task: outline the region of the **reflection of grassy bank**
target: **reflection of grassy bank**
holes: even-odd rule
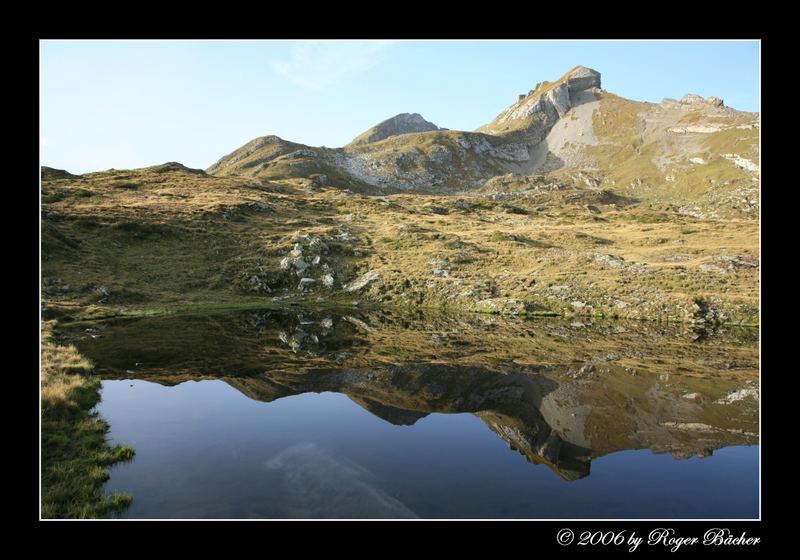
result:
[[[42,507],[41,514],[43,518],[95,518],[124,509],[131,501],[131,496],[126,494],[102,495],[102,485],[109,478],[105,468],[115,463],[130,460],[135,452],[130,447],[119,445],[112,448],[104,438],[109,426],[90,412],[99,399],[100,380],[89,375],[92,370],[92,364],[79,354],[75,346],[59,346],[53,339],[53,322],[44,322],[42,331],[41,408],[42,418],[41,434],[42,456]]]
[[[288,371],[311,367],[373,368],[393,363],[440,363],[508,369],[565,366],[569,368],[617,366],[647,373],[734,379],[758,376],[758,330],[719,326],[700,341],[697,331],[681,324],[634,321],[594,321],[575,326],[568,321],[460,313],[420,313],[418,309],[404,312],[382,309],[350,308],[344,310],[299,308],[282,310],[268,309],[230,312],[170,314],[157,317],[128,317],[109,320],[60,323],[60,334],[97,365],[96,373],[106,378],[171,378],[183,375],[220,377],[261,375],[267,368]]]
[[[353,298],[333,298],[323,301],[301,297],[287,301],[275,302],[261,298],[244,297],[230,298],[223,297],[214,299],[181,302],[168,305],[144,305],[127,308],[93,305],[84,306],[70,302],[44,300],[45,317],[63,322],[82,321],[92,321],[124,317],[150,317],[191,313],[213,313],[230,311],[267,310],[284,311],[294,309],[310,309],[316,311],[328,310],[341,312],[353,309],[356,302]],[[379,306],[371,302],[358,302],[358,309],[374,309],[392,306]]]

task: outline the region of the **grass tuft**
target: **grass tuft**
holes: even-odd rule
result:
[[[53,336],[54,321],[44,321],[42,331],[41,403],[42,407],[42,504],[41,514],[43,518],[99,518],[121,511],[131,503],[132,497],[127,494],[102,495],[102,487],[109,477],[106,467],[133,459],[134,450],[122,444],[112,448],[105,439],[109,426],[90,411],[99,401],[100,381],[92,375],[92,365],[74,346],[59,345]]]

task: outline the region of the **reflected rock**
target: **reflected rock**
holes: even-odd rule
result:
[[[430,413],[473,413],[491,430],[530,462],[547,465],[566,481],[589,475],[591,459],[624,450],[647,449],[679,458],[707,456],[723,446],[758,444],[758,330],[730,327],[706,329],[701,340],[684,326],[641,322],[622,329],[619,323],[595,321],[578,330],[561,321],[473,315],[409,314],[349,309],[346,314],[311,310],[295,311],[279,310],[125,319],[60,326],[60,335],[96,364],[96,371],[105,379],[139,378],[168,385],[199,379],[221,379],[253,399],[266,402],[301,393],[330,391],[344,394],[375,416],[397,426],[411,426]]]

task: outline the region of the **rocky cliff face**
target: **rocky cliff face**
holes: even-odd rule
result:
[[[411,133],[435,131],[440,129],[436,125],[426,120],[420,115],[416,113],[411,114],[407,113],[401,113],[378,124],[361,134],[352,141],[348,146],[355,146],[377,142],[392,136]]]
[[[538,144],[557,121],[565,115],[570,109],[584,100],[580,95],[583,91],[600,89],[600,73],[578,65],[555,82],[541,82],[531,91],[496,117],[492,122],[479,128],[477,131],[504,137],[512,137],[531,146]]]

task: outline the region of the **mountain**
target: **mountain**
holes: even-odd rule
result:
[[[555,177],[579,173],[589,185],[661,202],[680,203],[687,212],[701,212],[707,207],[717,214],[740,215],[757,210],[759,114],[742,112],[724,106],[723,100],[687,94],[679,101],[666,99],[660,104],[631,101],[601,90],[601,74],[578,65],[554,82],[541,82],[476,132],[442,130],[415,114],[401,114],[375,126],[341,149],[313,148],[270,137],[256,139],[209,167],[208,173],[227,176],[238,175],[276,179],[307,177],[315,173],[327,174],[353,189],[371,193],[411,191],[431,193],[468,192],[483,188],[488,181],[501,176],[524,177],[537,174],[551,174]]]
[[[411,114],[407,113],[401,113],[376,125],[355,138],[348,146],[355,146],[377,142],[385,139],[391,136],[396,136],[409,133],[434,131],[439,129],[436,125],[427,121],[420,115],[416,113]]]
[[[405,307],[434,307],[496,313],[662,319],[708,325],[720,322],[758,323],[759,294],[759,115],[727,108],[721,98],[690,95],[653,104],[625,99],[602,90],[600,73],[578,65],[553,83],[541,82],[475,132],[440,129],[415,114],[399,115],[375,126],[342,148],[312,147],[272,136],[256,138],[201,172],[174,163],[134,170],[114,170],[78,175],[42,168],[42,293],[48,313],[87,316],[177,306],[263,302],[280,306],[288,302],[321,301],[332,304],[364,302]]]

